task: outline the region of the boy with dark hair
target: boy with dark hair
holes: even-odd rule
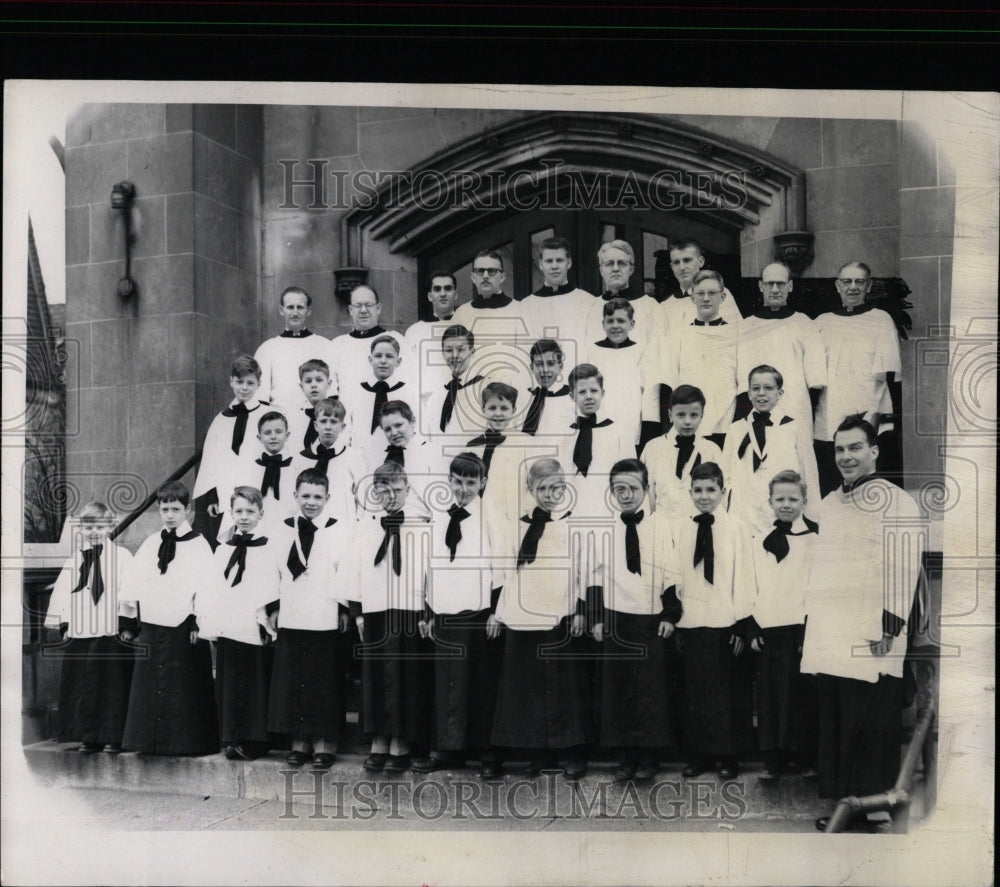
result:
[[[752,674],[742,654],[753,604],[754,584],[748,530],[721,507],[726,493],[723,472],[715,462],[704,462],[691,470],[691,493],[695,514],[673,522],[674,547],[680,578],[679,596],[684,612],[679,624],[684,660],[685,706],[684,727],[691,758],[683,773],[686,778],[696,777],[720,762],[719,776],[726,781],[739,774],[738,758],[753,748],[752,697]]]
[[[444,435],[473,433],[479,424],[481,388],[488,380],[473,369],[473,358],[475,354],[475,337],[466,327],[456,324],[447,328],[442,335],[441,348],[443,359],[448,371],[448,380],[442,383],[434,382],[425,391],[421,407],[420,422],[421,432],[428,438]]]
[[[295,452],[305,449],[309,449],[315,444],[318,434],[314,424],[315,414],[315,406],[326,397],[338,395],[334,387],[331,396],[332,377],[329,365],[324,360],[308,360],[299,367],[300,387],[308,405],[286,413],[290,437],[290,448]]]
[[[565,360],[564,353],[559,343],[553,339],[543,338],[534,342],[529,351],[530,367],[536,386],[528,388],[530,399],[524,409],[521,430],[526,434],[543,438],[553,435],[565,435],[569,424],[573,421],[575,407],[570,396],[569,385],[561,384]]]
[[[178,481],[165,484],[157,490],[158,511],[164,527],[141,544],[126,573],[123,595],[138,605],[138,638],[147,655],[137,655],[123,739],[124,748],[148,754],[182,755],[204,755],[219,752],[218,730],[212,675],[211,651],[208,642],[199,638],[195,609],[195,593],[212,570],[213,553],[205,538],[190,529],[190,494],[183,484]]]
[[[349,389],[342,390],[340,398],[346,409],[346,418],[351,444],[362,453],[367,463],[381,464],[387,444],[379,423],[382,406],[389,401],[407,398],[412,388],[399,371],[403,358],[398,340],[390,336],[384,335],[372,339],[368,359],[370,371],[367,377],[360,379]]]

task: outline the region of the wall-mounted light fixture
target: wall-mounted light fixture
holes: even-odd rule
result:
[[[118,281],[117,290],[118,296],[123,299],[128,299],[136,295],[137,289],[136,285],[130,276],[131,256],[131,248],[135,238],[132,229],[132,208],[136,194],[135,186],[131,182],[123,181],[113,185],[111,196],[111,209],[122,211],[125,237],[125,275]]]

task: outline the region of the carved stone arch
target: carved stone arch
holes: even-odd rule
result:
[[[560,208],[573,208],[572,199],[587,196],[580,184],[603,182],[605,198],[614,199],[626,187],[658,202],[672,201],[691,216],[734,232],[760,223],[763,212],[771,210],[774,231],[802,231],[805,227],[804,173],[767,153],[656,115],[544,112],[482,132],[433,155],[412,169],[385,180],[366,205],[357,206],[343,217],[341,253],[350,267],[365,265],[364,246],[367,239],[386,239],[390,251],[416,255],[472,232],[477,227],[514,213],[555,203]]]

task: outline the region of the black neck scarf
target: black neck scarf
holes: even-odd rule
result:
[[[714,514],[699,514],[692,518],[698,525],[692,566],[696,567],[704,560],[704,578],[710,584],[714,584],[714,548],[712,527],[714,520]]]
[[[234,454],[238,455],[244,440],[250,411],[247,407],[245,403],[237,403],[226,408],[222,411],[222,415],[231,418],[235,417],[235,421],[232,433],[231,444],[231,449]]]
[[[264,452],[255,463],[265,468],[261,485],[261,495],[266,496],[270,490],[276,499],[280,501],[280,483],[281,469],[287,467],[291,464],[291,457],[282,458],[281,454],[272,454]]]
[[[96,606],[104,592],[104,583],[101,565],[101,554],[103,550],[103,543],[82,551],[82,561],[80,567],[78,584],[70,593],[76,593],[86,587],[89,581],[93,602]]]
[[[325,475],[328,475],[329,465],[330,461],[345,451],[343,447],[339,451],[334,447],[326,448],[328,447],[318,443],[314,451],[302,451],[301,456],[316,461],[315,468]]]
[[[315,538],[316,527],[310,519],[300,516],[295,521],[298,544],[293,540],[286,563],[288,568],[294,579],[298,579],[307,569],[309,558]],[[298,554],[301,547],[302,557]]]
[[[450,562],[455,560],[458,545],[462,540],[461,523],[471,515],[465,508],[453,503],[448,509],[450,517],[445,536],[445,542],[450,552]]]
[[[551,513],[539,507],[535,507],[530,518],[526,516],[520,519],[529,524],[519,548],[516,568],[519,569],[525,563],[529,564],[533,563],[537,555],[537,548],[545,529],[545,525],[552,520]]]
[[[629,572],[641,575],[641,563],[639,542],[637,530],[637,525],[644,519],[644,512],[640,510],[633,513],[622,512],[620,516],[622,521],[626,528],[625,539],[626,561]]]
[[[388,393],[403,387],[404,382],[398,382],[391,386],[384,380],[379,380],[372,384],[365,382],[361,382],[361,387],[370,392],[375,394],[372,414],[370,431],[373,433],[379,426],[382,406],[388,402]]]
[[[311,449],[316,440],[318,440],[318,432],[314,425],[315,413],[315,407],[308,407],[303,411],[309,420],[303,439],[303,449]]]
[[[184,542],[194,538],[200,534],[192,530],[182,536],[178,536],[175,529],[163,529],[161,532],[161,541],[158,551],[158,559],[157,564],[161,574],[165,574],[170,563],[175,558],[176,552],[176,542]]]
[[[393,462],[405,468],[405,448],[401,446],[391,444],[386,447],[386,453],[385,462]]]
[[[532,395],[532,400],[528,408],[522,429],[523,432],[532,435],[536,434],[545,403],[547,398],[569,395],[568,384],[555,391],[548,391],[545,387],[529,388],[529,391]]]
[[[579,472],[586,477],[593,459],[593,432],[595,428],[605,427],[613,423],[609,418],[597,423],[596,414],[588,416],[578,416],[576,421],[570,426],[578,431],[573,453],[573,461]]]
[[[392,548],[391,557],[391,566],[396,577],[401,575],[401,551],[400,528],[404,520],[404,512],[400,510],[387,514],[379,519],[384,532],[384,536],[375,556],[374,565],[379,565],[385,558],[390,547]]]
[[[689,460],[694,450],[696,440],[694,435],[690,436],[675,435],[675,445],[678,451],[677,456],[675,472],[678,479],[682,479],[685,466]],[[692,469],[701,463],[701,456],[698,454],[692,467]]]
[[[762,544],[764,549],[775,556],[776,560],[780,563],[791,551],[787,537],[791,535],[805,535],[809,533],[818,533],[819,528],[817,523],[807,518],[802,517],[807,529],[804,533],[792,533],[792,525],[789,521],[775,520],[773,524],[775,528],[764,539]]]
[[[227,544],[234,548],[223,574],[227,580],[234,566],[238,568],[231,586],[234,587],[241,582],[246,566],[246,556],[248,547],[259,547],[265,545],[268,541],[266,537],[255,538],[250,534],[236,532]]]
[[[492,429],[487,429],[484,434],[471,440],[467,446],[474,447],[483,446],[484,449],[482,458],[488,473],[490,468],[492,459],[497,446],[503,444],[507,438],[502,433]]]
[[[448,392],[442,405],[439,427],[443,433],[446,429],[448,424],[451,420],[459,391],[465,388],[482,381],[483,377],[478,375],[464,383],[459,381],[458,377],[454,377],[444,386]]]

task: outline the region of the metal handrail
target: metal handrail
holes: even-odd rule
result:
[[[156,490],[147,497],[121,521],[109,535],[109,540],[114,540],[142,515],[157,499]],[[197,450],[192,456],[158,486],[178,480],[183,476],[201,460],[202,450]]]
[[[848,796],[840,800],[825,829],[825,833],[837,833],[845,830],[851,818],[855,815],[886,811],[890,813],[893,823],[893,832],[905,833],[908,822],[909,809],[912,799],[911,790],[914,772],[918,759],[923,758],[925,781],[929,786],[933,780],[934,763],[932,755],[924,754],[925,745],[936,715],[933,705],[923,709],[920,713],[895,786],[887,792],[862,797]]]

